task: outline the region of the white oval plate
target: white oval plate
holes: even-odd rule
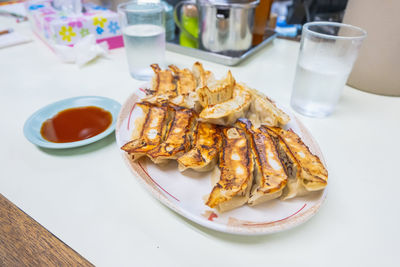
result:
[[[210,173],[201,173],[189,170],[181,174],[178,170],[176,161],[172,161],[164,166],[155,165],[151,161],[144,157],[135,162],[131,160],[128,154],[121,150],[124,159],[128,166],[135,176],[151,193],[155,197],[168,207],[185,217],[205,227],[219,231],[233,234],[250,235],[268,234],[286,230],[305,222],[317,212],[326,196],[326,189],[318,192],[314,192],[304,197],[299,197],[284,201],[277,199],[252,207],[246,205],[231,211],[219,213],[204,204],[204,196],[210,193],[212,189]],[[136,114],[133,106],[145,95],[139,91],[130,96],[123,105],[117,121],[116,130],[116,139],[119,147],[130,141]],[[292,114],[288,113],[292,119],[286,127],[292,129],[301,136],[305,144],[307,144],[312,152],[320,157],[321,161],[324,162],[323,156],[316,142],[308,131]]]
[[[114,131],[118,113],[120,111],[121,105],[117,102],[109,98],[97,96],[81,96],[79,97],[69,98],[47,105],[34,113],[25,122],[23,131],[26,138],[32,143],[38,146],[53,149],[62,149],[83,146],[97,141],[109,135]],[[45,140],[41,135],[40,131],[42,125],[46,120],[51,118],[59,112],[69,108],[82,107],[85,106],[94,106],[99,107],[110,112],[112,116],[112,123],[106,130],[99,134],[90,138],[74,142],[60,143],[56,143]]]

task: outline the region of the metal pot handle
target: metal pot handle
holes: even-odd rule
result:
[[[181,1],[177,3],[174,8],[174,19],[175,23],[181,31],[185,33],[188,37],[194,41],[198,42],[198,38],[197,38],[186,30],[183,26],[181,22],[178,17],[178,12],[181,8],[182,6],[187,4],[196,5],[194,1]]]

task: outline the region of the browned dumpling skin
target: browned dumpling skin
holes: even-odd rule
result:
[[[196,80],[192,72],[188,69],[179,69],[177,66],[173,65],[169,65],[169,67],[173,72],[175,76],[176,86],[178,95],[189,95],[189,93],[194,92],[196,89]]]
[[[177,90],[174,76],[171,70],[167,69],[162,71],[158,64],[152,64],[151,67],[155,74],[151,81],[151,88],[147,92],[148,95],[142,100],[156,104],[162,101],[168,100],[177,96]]]
[[[243,130],[235,127],[226,127],[222,129],[222,146],[219,155],[219,163],[213,174],[215,178],[220,179],[213,188],[205,204],[212,208],[216,208],[221,212],[225,211],[244,205],[248,200],[253,178],[253,160],[250,148],[250,145]]]
[[[204,69],[203,65],[199,62],[196,62],[193,64],[192,71],[196,80],[196,83],[197,87],[195,88],[199,88],[203,87],[212,82],[215,80],[214,77],[213,73],[209,71]]]
[[[299,172],[300,167],[292,153],[283,140],[279,135],[268,127],[264,127],[273,140],[277,148],[279,156],[284,167],[288,177],[288,181],[286,186],[283,190],[281,197],[282,200],[290,199],[295,197],[304,195],[308,193],[305,189],[301,182],[300,171]]]
[[[160,163],[164,162],[169,159],[175,159],[182,155],[190,149],[191,143],[191,134],[195,125],[197,119],[197,115],[193,110],[173,105],[168,106],[174,111],[174,115],[169,127],[165,140],[157,146],[152,150],[147,152],[147,156],[156,163]]]
[[[169,65],[169,67],[173,72],[175,80],[177,91],[177,95],[169,99],[170,102],[176,105],[188,108],[193,109],[198,112],[201,110],[201,106],[198,100],[198,96],[196,92],[197,84],[196,78],[192,72],[188,69],[180,69],[174,65]]]
[[[273,127],[268,128],[273,131],[280,137],[282,141],[287,147],[282,150],[290,151],[289,155],[288,157],[295,161],[296,166],[299,177],[301,181],[302,186],[308,191],[317,191],[322,189],[326,187],[328,178],[328,173],[318,156],[314,155],[304,143],[301,139],[296,133],[291,130],[285,130],[281,128]]]
[[[136,125],[136,129],[137,133],[133,140],[125,144],[125,145],[120,148],[133,156],[137,159],[161,144],[169,126],[169,122],[171,119],[171,113],[169,110],[168,104],[164,103],[158,106],[147,102],[140,103],[136,103],[136,107],[141,108],[144,112],[144,119],[141,125]]]
[[[235,84],[233,91],[233,95],[231,99],[218,104],[208,106],[204,108],[201,112],[199,116],[201,120],[207,122],[215,124],[229,126],[236,122],[237,119],[241,117],[245,117],[250,106],[251,100],[251,95],[245,88],[238,84]]]
[[[232,98],[235,84],[235,81],[230,71],[228,71],[227,76],[221,80],[217,80],[206,85],[198,89],[199,100],[202,106],[205,107],[212,105],[218,104],[226,101]]]
[[[161,70],[159,66],[156,64],[151,65],[155,73],[155,75],[153,78],[153,90],[159,95],[166,95],[170,97],[173,97],[177,95],[176,89],[176,85],[174,79],[174,77],[171,71],[167,69],[165,70]]]
[[[281,162],[274,143],[270,136],[264,128],[255,128],[248,119],[239,119],[236,125],[245,130],[250,141],[251,147],[254,157],[255,167],[254,176],[255,182],[251,191],[249,201],[248,200],[249,205],[254,205],[273,199],[278,198],[282,193],[282,191],[286,185],[287,181],[287,176]]]
[[[260,92],[256,90],[249,87],[243,83],[240,84],[250,93],[252,98],[249,111],[247,117],[257,129],[261,125],[273,126],[280,127],[286,125],[290,121],[290,117],[284,112],[276,106],[275,102]]]
[[[222,139],[219,127],[213,124],[201,122],[199,122],[193,134],[193,148],[189,151],[177,159],[179,166],[179,170],[183,171],[189,168],[200,172],[211,171],[215,166],[218,158],[218,154],[220,150]]]

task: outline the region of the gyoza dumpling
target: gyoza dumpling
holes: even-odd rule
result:
[[[193,110],[173,105],[168,106],[174,111],[174,115],[169,127],[168,131],[165,136],[165,140],[153,149],[145,154],[154,162],[158,164],[170,159],[176,159],[182,155],[190,149],[191,143],[191,135],[194,127],[197,120],[197,115]]]
[[[299,136],[291,130],[288,131],[277,127],[269,127],[261,126],[265,128],[271,136],[275,138],[275,143],[277,144],[279,153],[289,176],[289,183],[283,194],[283,199],[287,199],[306,194],[311,191],[319,191],[327,186],[328,172],[318,157],[310,152],[309,148],[305,145]]]
[[[207,122],[220,125],[231,125],[239,118],[245,116],[250,106],[251,102],[251,95],[249,91],[239,84],[235,84],[233,95],[231,99],[221,103],[205,107],[201,112],[199,116],[201,120]]]
[[[208,86],[206,85],[215,81],[213,73],[209,71],[204,70],[203,65],[199,62],[195,62],[192,68],[192,71],[194,76],[196,80],[197,88],[201,88],[205,86]]]
[[[177,96],[177,92],[176,87],[175,78],[171,70],[167,69],[163,70],[162,71],[158,64],[152,64],[151,67],[155,74],[151,81],[151,88],[152,89],[148,90],[149,95],[144,98],[143,97],[143,101],[154,103],[158,103],[162,101],[168,100]]]
[[[197,85],[197,81],[193,73],[188,69],[180,69],[174,65],[170,65],[169,67],[173,72],[175,76],[175,80],[177,88],[177,96],[170,99],[170,102],[176,105],[184,107],[195,110],[196,112],[200,112],[201,106],[198,100],[198,96],[196,92]]]
[[[179,69],[177,66],[173,65],[169,65],[169,67],[173,72],[175,77],[177,93],[179,95],[189,95],[189,93],[194,92],[196,91],[196,87],[197,85],[196,80],[192,72],[188,69]]]
[[[254,155],[254,176],[255,182],[252,188],[248,204],[251,205],[255,205],[273,199],[278,198],[282,193],[282,191],[286,185],[287,181],[287,176],[278,155],[274,142],[264,128],[254,128],[250,121],[247,119],[239,119],[236,125],[245,130],[250,141],[252,151]]]
[[[218,159],[218,154],[220,150],[222,139],[219,127],[213,124],[201,122],[198,122],[196,129],[193,133],[193,145],[192,149],[177,159],[179,166],[179,170],[183,171],[190,168],[196,171],[203,172],[211,170],[215,167]]]
[[[251,93],[252,99],[249,111],[247,117],[257,129],[261,124],[269,126],[282,126],[286,124],[290,121],[290,117],[280,109],[276,107],[275,103],[269,98],[258,91],[254,89],[249,88],[244,84],[240,84],[245,88]]]
[[[299,172],[300,167],[297,161],[292,153],[281,137],[274,131],[269,128],[265,127],[265,128],[274,141],[278,150],[279,156],[288,176],[288,180],[287,184],[280,198],[284,200],[293,198],[297,196],[302,196],[308,193],[302,184],[300,174],[300,170]]]
[[[221,212],[227,211],[236,208],[245,204],[248,200],[253,178],[253,157],[251,153],[250,146],[244,131],[235,127],[227,127],[222,129],[222,146],[219,155],[219,163],[212,173],[212,179],[215,184],[207,200],[206,205],[212,208],[216,208]]]
[[[142,116],[135,121],[135,125],[134,130],[132,134],[132,140],[120,148],[127,152],[136,160],[150,151],[161,144],[165,135],[169,128],[171,117],[171,113],[166,102],[159,105],[155,105],[147,102],[136,103],[135,109],[138,108],[142,110]]]
[[[151,66],[155,74],[152,79],[152,91],[153,91],[158,95],[164,95],[170,97],[168,98],[175,97],[177,94],[175,80],[175,79],[171,71],[167,69],[163,70],[157,65],[159,64],[152,64]]]
[[[232,98],[234,89],[235,81],[230,71],[228,71],[227,75],[224,79],[215,81],[207,84],[206,86],[200,87],[197,91],[201,105],[204,107],[221,103],[226,101]]]

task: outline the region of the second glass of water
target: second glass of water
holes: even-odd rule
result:
[[[165,32],[163,15],[164,7],[162,3],[158,2],[138,0],[136,0],[118,5],[118,11],[121,22],[124,42],[128,63],[130,73],[133,78],[140,80],[148,80],[152,77],[153,73],[150,65],[156,63],[163,67],[165,59]]]
[[[291,106],[298,112],[304,115],[314,117],[324,117],[330,115],[334,110],[357,56],[363,40],[366,36],[366,32],[360,28],[346,24],[331,22],[313,22],[304,24],[299,55],[291,100]]]

